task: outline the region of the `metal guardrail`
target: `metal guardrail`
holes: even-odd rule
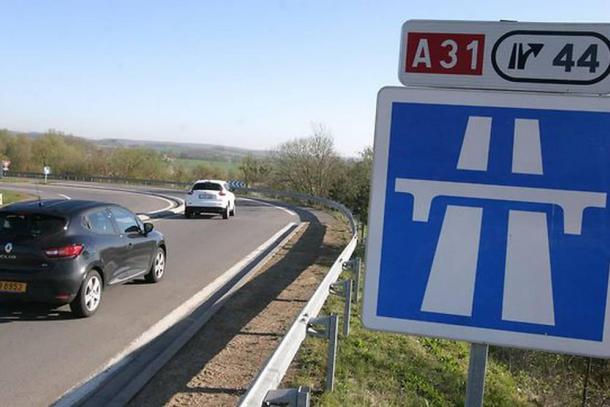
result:
[[[140,179],[136,178],[105,176],[89,176],[69,174],[51,174],[47,175],[47,180],[76,181],[81,182],[104,183],[126,184],[152,186],[174,186],[182,188],[191,186],[192,183],[181,182],[165,180]],[[3,171],[3,177],[29,178],[34,179],[45,179],[45,173],[12,171]]]
[[[238,188],[237,192],[251,193],[278,198],[285,198],[318,204],[339,211],[349,220],[352,236],[350,241],[336,260],[312,296],[291,326],[275,351],[268,360],[240,401],[240,406],[251,407],[260,407],[269,391],[278,388],[285,374],[307,334],[308,323],[318,315],[331,291],[331,287],[338,279],[343,270],[343,266],[351,257],[357,245],[357,224],[352,214],[347,207],[332,200],[301,193],[290,192],[259,188]],[[154,186],[170,186],[182,188],[189,187],[191,183],[168,181],[98,176],[75,176],[67,174],[50,174],[47,179],[54,180],[124,184]],[[44,179],[44,174],[38,173],[6,171],[3,176],[10,177]]]
[[[326,198],[318,197],[302,193],[282,191],[264,188],[240,188],[236,191],[241,192],[259,194],[271,197],[282,198],[286,198],[313,203],[336,210],[343,214],[349,222],[353,238],[356,237],[357,225],[354,217],[349,209],[344,205]]]
[[[285,374],[307,334],[307,327],[310,320],[318,315],[328,297],[332,284],[336,282],[342,272],[344,263],[350,259],[357,245],[357,232],[356,223],[350,211],[343,205],[327,199],[309,196],[304,194],[286,193],[269,190],[249,190],[253,192],[257,192],[282,197],[294,198],[313,201],[340,211],[349,219],[352,231],[352,236],[351,240],[331,267],[329,271],[290,328],[271,357],[252,383],[247,392],[240,401],[240,406],[249,407],[260,407],[269,391],[278,388]]]

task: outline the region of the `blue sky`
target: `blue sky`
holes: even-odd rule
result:
[[[0,25],[4,34],[0,46],[0,127],[24,131],[44,131],[51,128],[90,138],[123,138],[210,143],[253,148],[270,148],[284,141],[310,134],[311,123],[322,123],[333,133],[338,150],[345,155],[352,155],[372,143],[376,93],[383,85],[397,85],[397,65],[400,27],[405,20],[415,18],[485,20],[511,19],[525,21],[610,22],[610,0],[581,1],[454,1],[279,1],[126,1],[0,0]]]

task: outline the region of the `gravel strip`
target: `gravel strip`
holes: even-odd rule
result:
[[[131,402],[132,406],[227,406],[236,404],[299,313],[349,239],[349,230],[347,225],[326,212],[298,210],[302,220],[308,223],[286,246],[279,251],[257,275],[236,293],[206,325],[148,384]]]

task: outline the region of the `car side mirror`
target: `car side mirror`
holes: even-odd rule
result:
[[[146,235],[153,231],[154,227],[154,224],[150,223],[144,223],[144,234],[146,234]]]
[[[128,234],[136,234],[140,232],[140,228],[136,225],[133,225],[131,226],[125,230],[125,233]]]

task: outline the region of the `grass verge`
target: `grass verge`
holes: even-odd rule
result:
[[[333,393],[322,393],[325,374],[327,341],[308,337],[293,364],[296,369],[288,375],[286,387],[308,386],[314,390],[313,405],[334,406],[436,406],[463,405],[469,353],[468,343],[375,332],[363,328],[360,318],[360,308],[353,308],[350,337],[340,339],[337,358],[336,389]],[[504,367],[491,361],[487,372],[486,404],[513,406],[526,405],[526,398],[521,395],[516,383]],[[340,298],[330,297],[325,306],[324,314],[333,313],[342,314],[343,304]]]
[[[376,332],[366,329],[362,326],[360,305],[352,307],[351,332],[348,338],[340,337],[337,357],[336,388],[332,393],[323,393],[327,353],[327,340],[307,338],[293,363],[281,387],[309,386],[312,390],[312,405],[337,406],[464,406],[469,352],[469,344],[463,342]],[[485,406],[579,406],[582,402],[583,379],[587,358],[497,347],[490,347],[485,393]],[[588,406],[610,405],[610,382],[608,361],[594,360],[589,385]],[[320,315],[335,313],[342,316],[343,308],[343,299],[330,295]],[[341,278],[352,278],[347,272]]]
[[[34,196],[27,194],[8,190],[4,190],[0,189],[0,193],[2,194],[2,201],[3,205],[7,205],[16,202],[30,199],[34,199]]]

